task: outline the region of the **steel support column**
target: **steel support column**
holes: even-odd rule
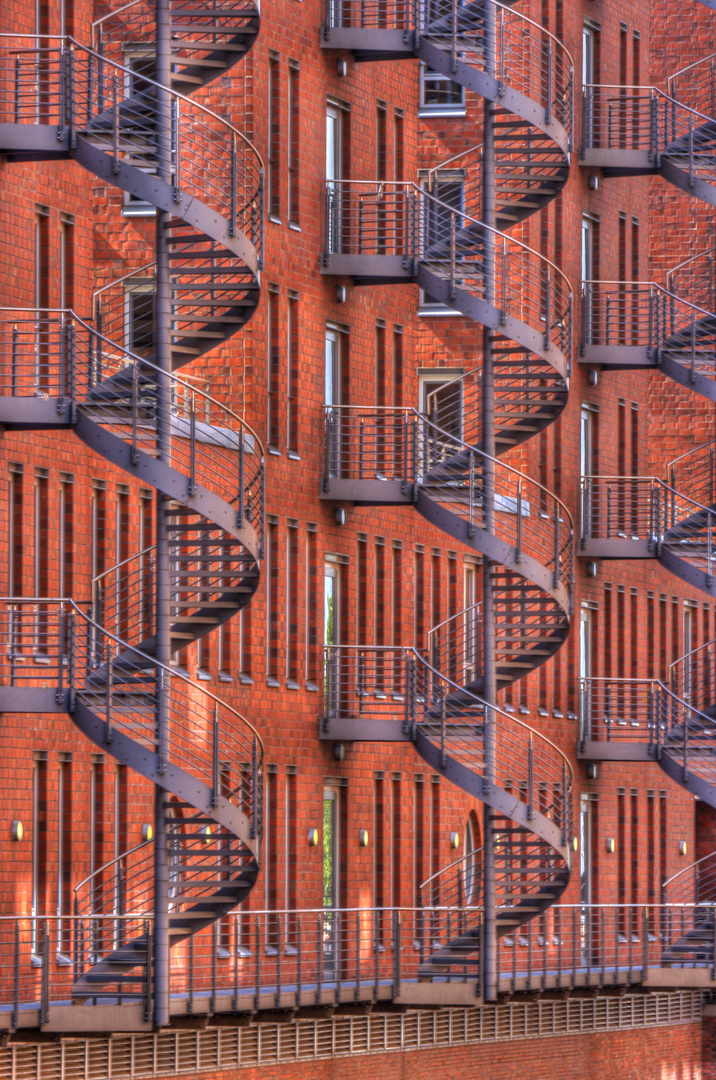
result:
[[[169,838],[167,834],[166,794],[158,785],[155,789],[155,845],[154,1020],[156,1027],[169,1024]],[[160,179],[172,183],[172,116],[170,86],[171,62],[170,27],[170,0],[156,0],[156,40],[157,56],[156,79],[163,89],[157,91],[157,122],[156,127],[158,170]],[[168,500],[158,491],[156,499],[156,574],[155,597],[156,659],[167,666],[171,654],[170,641],[171,585],[168,527],[165,511]],[[168,213],[158,209],[156,215],[155,353],[157,366],[167,373],[171,370],[171,308],[170,265],[167,238]],[[157,446],[160,461],[170,463],[170,380],[168,375],[158,377]],[[157,692],[156,709],[159,768],[163,768],[168,756],[168,686],[161,669],[157,668]]]
[[[494,331],[483,328],[482,430],[482,448],[489,457],[484,463],[484,517],[486,530],[494,534],[495,512],[495,481],[493,460],[495,453],[494,352]],[[494,829],[494,811],[486,804],[484,836],[484,889],[485,923],[482,978],[484,998],[489,1002],[497,997],[496,973],[496,907]],[[489,703],[496,702],[496,657],[495,638],[494,565],[489,559],[483,562],[483,660],[484,698]],[[496,225],[495,182],[495,105],[485,98],[484,109],[483,171],[482,181],[483,199],[482,215],[484,224],[494,229]],[[496,8],[488,3],[484,6],[485,32],[485,72],[496,77],[497,66],[496,45]],[[486,710],[484,748],[485,752],[484,783],[491,786],[495,779],[495,718],[492,710]],[[488,227],[484,232],[485,301],[495,302],[495,237]]]

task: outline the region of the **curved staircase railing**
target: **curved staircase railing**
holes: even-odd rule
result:
[[[259,153],[237,128],[175,88],[193,92],[217,78],[245,55],[258,34],[259,7],[220,1],[207,10],[180,0],[169,1],[173,89],[156,81],[156,12],[152,4],[138,0],[104,14],[93,26],[93,49],[67,37],[0,35],[0,151],[9,163],[67,158],[159,211],[169,265],[170,341],[155,341],[152,316],[155,292],[153,263],[100,291],[91,325],[70,312],[4,311],[0,331],[7,345],[0,378],[3,423],[22,429],[69,427],[100,456],[156,488],[169,542],[171,568],[170,649],[174,652],[220,625],[249,601],[256,588],[263,543],[263,450],[253,431],[225,404],[154,364],[160,349],[174,370],[192,362],[240,331],[258,304],[263,220],[263,165]],[[156,611],[151,550],[147,549],[93,583],[93,619],[68,600],[7,599],[2,616],[6,640],[0,700],[4,711],[69,711],[75,724],[96,744],[167,793],[162,828],[168,837],[169,893],[169,945],[175,945],[221,918],[248,894],[258,874],[262,787],[261,740],[239,714],[156,660]],[[77,894],[77,912],[108,916],[106,936],[92,942],[75,941],[74,1001],[147,999],[152,983],[152,923],[140,917],[155,900],[150,888],[152,845],[123,855],[121,870],[124,913],[116,926],[116,890],[105,887],[114,870],[101,867]],[[127,281],[150,297],[136,341],[127,339]],[[55,672],[53,689],[40,688],[25,660],[37,650]]]
[[[599,166],[606,177],[658,172],[669,182],[710,205],[716,205],[716,160],[714,153],[716,122],[711,114],[690,106],[654,86],[585,85],[583,89],[583,121],[584,143],[581,155],[583,164],[589,167]],[[708,104],[698,86],[693,97],[699,103]]]
[[[537,130],[547,137],[544,141],[538,137],[534,147],[537,155],[546,143],[559,146],[567,159],[573,127],[573,58],[562,42],[545,28],[513,8],[490,0],[480,0],[460,6],[445,0],[414,4],[342,1],[328,4],[322,43],[323,47],[351,49],[358,60],[375,60],[417,56],[425,65],[500,106],[500,110],[520,118],[505,125],[507,140],[523,148]]]
[[[177,671],[134,649],[90,619],[72,601],[38,598],[0,600],[0,694],[9,711],[68,711],[77,727],[96,745],[172,796],[166,808],[170,842],[170,935],[173,945],[211,924],[247,896],[258,875],[262,818],[262,741],[252,726],[236,711]],[[100,941],[75,942],[76,977],[72,996],[83,1002],[101,992],[119,1000],[145,999],[149,947],[143,921],[153,902],[153,858],[143,845],[122,857],[130,864],[124,875],[122,911],[118,911],[119,889],[110,883],[111,863],[97,870],[88,889],[78,888],[76,915],[108,915],[107,930],[98,930]],[[161,684],[166,712],[164,738],[159,742],[158,689]],[[123,915],[121,942],[111,916]],[[40,669],[30,661],[41,656]]]
[[[563,273],[537,252],[480,221],[482,149],[474,145],[431,169],[424,184],[333,180],[326,185],[327,236],[324,273],[349,275],[363,284],[415,281],[430,301],[444,303],[488,330],[495,369],[496,447],[507,451],[554,422],[566,404],[571,363],[572,291]],[[552,494],[484,451],[479,417],[480,375],[472,371],[459,376],[428,403],[428,418],[415,410],[333,407],[326,410],[326,457],[321,496],[370,503],[412,502],[430,522],[498,564],[491,569],[495,592],[498,687],[531,671],[556,651],[566,636],[571,606],[571,518]],[[494,103],[493,129],[496,224],[505,229],[540,209],[559,193],[567,178],[573,121],[573,63],[567,49],[542,27],[509,6],[487,0],[462,6],[444,2],[401,7],[347,2],[329,5],[323,47],[351,49],[359,61],[415,55],[431,69]],[[385,720],[370,736],[365,734],[367,668],[384,680],[385,670],[411,669],[407,680],[462,688],[447,695],[449,719],[485,707],[475,695],[483,688],[483,651],[472,609],[434,631],[429,644],[434,660],[446,662],[440,673],[414,653],[388,661],[383,651],[328,655],[325,737],[352,730],[357,738],[389,736],[396,724]],[[512,836],[513,871],[519,877],[517,850],[533,847],[550,871],[543,906],[554,903],[567,883],[570,861],[566,834],[555,844],[545,833],[542,811],[530,805],[528,825],[515,803],[503,813],[489,841],[497,852],[504,836]],[[482,748],[477,724],[468,772],[458,767],[462,749],[455,724],[452,741],[443,715],[439,763],[451,780],[491,805],[492,782],[473,783]],[[434,760],[425,725],[428,693],[407,691],[404,723],[426,760]],[[427,973],[465,960],[466,952],[479,951],[480,929],[475,926],[453,955],[448,944],[424,962]],[[358,678],[359,707],[341,704],[341,687]],[[526,919],[542,908],[525,910]]]
[[[427,763],[450,781],[497,812],[496,831],[498,890],[502,906],[513,909],[499,912],[498,933],[504,933],[557,901],[568,883],[571,861],[573,771],[566,756],[548,738],[498,707],[484,702],[478,695],[435,669],[413,648],[331,646],[326,648],[323,733],[327,738],[410,740]],[[426,957],[420,971],[433,975],[457,962],[464,966],[466,953],[479,951],[482,929],[482,910],[476,906],[473,925],[468,920],[458,942],[450,941]],[[470,976],[479,979],[478,964],[470,966]]]
[[[172,60],[171,85],[186,94],[191,94],[243,60],[255,43],[260,27],[260,7],[258,2],[239,6],[234,0],[212,0],[211,4],[203,7],[190,0],[171,0],[170,9],[171,54]],[[145,0],[133,1],[108,10],[93,22],[91,44],[94,51],[121,64],[129,51],[138,67],[150,75],[155,54],[153,47],[153,34],[156,18],[154,7]]]
[[[621,368],[654,366],[675,381],[712,400],[716,399],[716,316],[712,308],[705,308],[652,282],[584,281],[582,287],[582,310],[583,318],[581,358],[584,363],[594,363]],[[705,280],[700,285],[705,292],[709,286]]]
[[[669,468],[669,482],[653,477],[620,477],[588,476],[582,478],[582,518],[580,554],[586,557],[615,558],[636,558],[655,557],[671,572],[690,585],[715,596],[714,575],[716,568],[716,507],[711,501],[711,464],[713,457],[713,444],[706,444],[684,456],[693,472],[678,472],[675,461]],[[693,498],[684,494],[681,485],[692,493]],[[700,453],[700,461],[692,456]]]
[[[689,257],[668,271],[665,276],[666,291],[684,299],[709,312],[716,310],[716,249],[708,248]]]

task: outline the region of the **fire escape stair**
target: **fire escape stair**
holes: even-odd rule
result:
[[[147,632],[142,595],[134,614],[136,641],[111,636],[76,610],[66,632],[84,658],[68,696],[58,688],[58,699],[66,700],[74,723],[94,744],[166,792],[165,823],[169,838],[170,888],[169,934],[172,947],[213,924],[249,895],[259,873],[261,753],[255,733],[247,740],[226,707],[175,676],[153,660],[155,637]],[[87,445],[115,465],[159,490],[175,565],[171,646],[174,651],[216,628],[247,604],[258,587],[263,525],[263,466],[260,450],[250,434],[191,419],[192,429],[178,410],[161,418],[153,347],[146,348],[141,361],[105,335],[122,330],[123,310],[92,329],[78,319],[79,334],[88,333],[86,383],[65,385],[65,355],[52,357],[63,390],[56,397],[57,424],[22,422],[23,408],[17,409],[18,428],[69,425]],[[128,4],[101,22],[101,54],[75,47],[64,48],[62,63],[95,71],[114,70],[122,99],[112,107],[88,94],[86,112],[76,99],[56,126],[39,124],[31,109],[25,123],[0,125],[0,150],[7,161],[73,159],[99,178],[170,215],[164,222],[169,251],[173,313],[172,366],[176,370],[215,348],[241,330],[259,304],[261,173],[241,159],[254,150],[234,134],[227,144],[233,156],[229,194],[215,195],[220,181],[212,175],[213,197],[158,177],[157,146],[165,138],[156,119],[157,87],[122,68],[126,43],[140,41],[145,58],[155,28],[152,4]],[[260,25],[255,5],[171,1],[173,89],[192,93],[232,68],[252,47]],[[142,927],[142,910],[152,913],[153,843],[149,842],[150,856],[127,854],[127,894],[138,908],[125,940],[118,942],[115,928],[105,934],[103,945],[77,957],[72,999],[78,1004],[105,996],[116,1002],[146,999],[152,976],[152,934]],[[212,450],[254,463],[253,482],[233,495],[200,483],[210,470],[163,462],[159,451],[161,423],[175,449],[189,446],[204,460]],[[155,737],[160,681],[169,715],[173,744],[162,750]],[[127,592],[107,616],[122,630],[123,610],[133,599]],[[20,396],[4,398],[3,423],[11,427]],[[144,590],[146,570],[141,563],[129,580]],[[98,911],[95,895],[88,895],[80,916]],[[201,756],[214,740],[214,770]],[[114,885],[107,900],[109,924],[115,910]],[[0,687],[0,706],[17,710],[19,698],[4,703]],[[230,714],[234,734],[225,735],[224,714]],[[21,623],[22,606],[8,618]]]

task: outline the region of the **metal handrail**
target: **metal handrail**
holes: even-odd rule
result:
[[[19,607],[28,604],[67,604],[89,626],[100,635],[104,635],[142,660],[146,660],[148,667],[160,670],[173,679],[178,679],[212,700],[218,705],[232,714],[244,725],[248,728],[256,739],[263,756],[264,744],[259,732],[245,717],[225,701],[219,698],[204,686],[194,681],[179,669],[165,664],[134,646],[129,645],[109,630],[96,622],[83,611],[72,598],[56,597],[20,597],[0,596],[0,603],[14,604]]]
[[[95,876],[104,872],[119,862],[129,857],[137,851],[154,843],[154,839],[148,839],[138,844],[104,864],[88,875],[73,888],[75,896],[81,888]]]
[[[421,892],[434,880],[453,868],[463,863],[470,858],[474,858],[483,852],[484,848],[476,848],[469,852],[464,854],[434,873],[427,879],[418,886],[418,891]]]
[[[478,225],[498,237],[533,255],[542,263],[548,266],[562,278],[571,296],[573,292],[570,280],[567,276],[555,263],[531,246],[485,223],[463,211],[437,198],[414,181],[393,181],[359,180],[335,178],[324,182],[329,190],[334,190],[343,185],[347,187],[362,186],[371,186],[379,189],[385,186],[411,188],[420,196],[428,199],[436,205],[468,222]]]
[[[454,446],[458,446],[468,451],[526,481],[544,493],[558,505],[573,533],[574,529],[573,518],[568,508],[555,494],[528,475],[499,459],[491,456],[484,451],[465,442],[458,437],[446,432],[433,422],[424,414],[414,407],[407,407],[343,405],[326,406],[332,413],[338,413],[342,410],[383,411],[394,411],[413,415],[422,422],[426,423]]]
[[[638,280],[632,281],[601,280],[583,279],[582,282],[583,291],[585,286],[611,285],[624,287],[627,292],[629,288],[637,286],[652,289],[662,294],[670,300],[675,301],[681,305],[701,314],[706,317],[713,317],[713,313],[699,306],[684,298],[670,292],[663,286],[656,282],[652,281],[642,281]]]
[[[716,854],[716,852],[712,852],[693,862],[688,866],[683,868],[671,877],[662,883],[662,889],[666,888],[671,883],[682,875],[692,870],[701,863],[709,859],[713,859]]]
[[[470,690],[455,682],[443,673],[434,668],[414,646],[340,645],[327,645],[325,650],[334,651],[343,651],[400,652],[405,656],[410,655],[435,676],[443,681],[456,691],[470,696],[476,704],[501,716],[552,748],[561,760],[562,764],[567,771],[570,788],[573,780],[573,770],[569,759],[559,747],[540,731],[527,725],[517,717],[505,711],[498,705],[489,703]]]
[[[635,90],[646,91],[653,97],[659,97],[673,106],[693,115],[698,117],[705,122],[709,123],[713,122],[713,118],[694,109],[684,104],[657,87],[653,86],[645,86],[622,84],[583,84],[583,91],[590,90],[616,90],[620,91],[629,90]]]
[[[716,53],[712,53],[680,69],[669,76],[667,82],[667,87],[671,88],[671,84],[679,77],[706,62],[716,59]]]
[[[224,128],[232,132],[245,144],[258,160],[262,171],[264,170],[264,164],[262,156],[256,147],[242,132],[220,116],[200,103],[154,80],[142,73],[140,77],[142,83],[161,90],[176,100],[181,101],[205,114]],[[66,43],[71,47],[76,47],[102,63],[105,63],[133,79],[139,78],[137,72],[130,69],[107,57],[101,55],[69,35],[45,35],[18,33],[0,33],[0,39],[10,39],[27,38],[33,40],[47,40]]]
[[[688,457],[698,452],[716,444],[716,439],[712,439],[686,452],[678,457],[673,459],[666,465],[666,469],[669,470],[681,461]]]

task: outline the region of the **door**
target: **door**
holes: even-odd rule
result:
[[[590,736],[592,688],[592,612],[588,607],[582,606],[580,610],[580,653],[579,657],[580,671],[581,705],[581,728],[582,738],[587,740]]]
[[[592,505],[592,483],[591,479],[593,468],[593,411],[582,405],[580,425],[580,472],[582,489],[581,502],[581,529],[583,537],[590,537],[593,524],[592,515],[594,509]]]
[[[335,647],[339,644],[340,604],[340,584],[338,567],[332,564],[325,564],[324,571],[324,687],[326,715],[337,716],[339,707],[340,655]]]
[[[594,223],[588,216],[582,216],[581,245],[581,262],[584,314],[584,339],[586,344],[593,344],[593,294],[594,286],[593,282],[594,274]]]
[[[327,451],[327,464],[328,476],[334,478],[340,476],[340,452],[341,430],[340,391],[341,365],[340,332],[327,327],[325,337],[324,376],[324,396]]]
[[[579,829],[580,873],[580,901],[582,905],[580,915],[580,944],[583,963],[588,955],[592,948],[592,934],[593,928],[591,918],[592,886],[592,823],[591,802],[587,796],[581,796],[580,801]]]
[[[341,249],[340,239],[341,197],[340,185],[342,166],[342,128],[343,118],[341,109],[337,106],[328,104],[326,112],[326,160],[325,164],[326,178],[328,251],[334,253],[339,253]]]
[[[325,974],[334,977],[338,974],[340,927],[340,917],[337,912],[339,901],[339,793],[337,788],[325,787],[323,797],[323,961]]]

